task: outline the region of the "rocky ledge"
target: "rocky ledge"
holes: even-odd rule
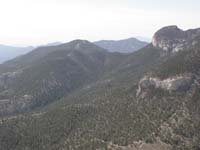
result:
[[[162,89],[166,91],[170,91],[183,92],[189,90],[194,82],[194,77],[190,74],[185,75],[177,76],[169,78],[162,80],[158,78],[154,77],[150,77],[146,76],[140,80],[138,89],[137,94],[138,95],[142,92],[147,90],[156,89]]]

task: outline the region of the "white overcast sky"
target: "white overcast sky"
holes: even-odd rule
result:
[[[86,39],[92,41],[106,39],[120,39],[137,36],[152,37],[155,31],[164,26],[177,24],[181,29],[195,28],[200,27],[200,0],[119,0],[0,0],[0,44],[19,45],[34,45],[45,44],[45,43],[58,41],[65,42],[76,39]]]

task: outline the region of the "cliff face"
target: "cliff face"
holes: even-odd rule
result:
[[[200,35],[200,28],[196,29],[192,29],[185,31],[184,31],[180,29],[176,26],[167,26],[157,31],[154,35],[152,41],[153,46],[159,48],[160,48],[168,52],[177,52],[183,49],[186,44],[191,40],[192,40],[196,37]]]
[[[194,81],[194,77],[193,79],[192,75],[183,75],[181,76],[172,77],[162,80],[161,80],[158,78],[148,77],[144,77],[144,78],[140,80],[139,86],[139,90],[138,92],[142,90],[149,89],[155,88],[154,89],[158,88],[169,91],[187,91],[191,86]]]
[[[199,50],[200,28],[196,29],[192,29],[185,31],[181,30],[176,26],[167,26],[157,31],[154,35],[152,41],[152,45],[157,48],[161,49],[165,52],[170,53],[175,53],[181,51],[175,55],[170,55],[164,59],[162,64],[157,71],[152,71],[157,75],[153,76],[149,75],[144,77],[140,80],[137,94],[139,94],[143,91],[148,91],[154,89],[161,89],[165,91],[185,92],[191,88],[194,84],[199,85],[199,74],[198,72],[199,68],[197,67],[199,63]],[[158,71],[159,72],[163,75],[159,75]],[[190,69],[195,68],[196,69]],[[160,76],[165,76],[163,77]]]
[[[160,125],[156,134],[161,140],[176,146],[171,149],[182,149],[179,147],[184,147],[184,149],[192,149],[196,150],[199,149],[199,134],[197,130],[193,130],[196,125],[199,127],[200,123],[199,117],[200,111],[199,106],[200,76],[200,29],[195,29],[184,31],[180,29],[176,26],[169,26],[163,28],[156,32],[152,40],[152,44],[154,48],[158,48],[161,52],[162,59],[160,63],[153,69],[145,75],[139,80],[137,92],[137,100],[139,105],[140,103],[142,108],[145,104],[145,110],[149,109],[150,111],[146,114],[153,112],[151,108],[155,109],[159,108],[158,114],[164,113],[167,117],[163,120],[162,120]],[[167,116],[169,111],[171,114]]]

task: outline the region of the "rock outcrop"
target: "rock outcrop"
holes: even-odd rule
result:
[[[23,72],[21,71],[18,71],[14,72],[10,72],[4,73],[0,75],[0,89],[4,89],[9,87],[8,86],[12,84],[12,82]]]
[[[173,148],[168,144],[164,143],[158,139],[155,143],[147,143],[143,141],[138,141],[132,142],[134,143],[126,146],[122,146],[116,145],[112,143],[109,143],[108,148],[108,150],[170,150]]]
[[[190,30],[184,31],[180,29],[176,26],[168,26],[161,29],[154,34],[152,41],[153,46],[159,48],[160,48],[167,52],[177,52],[181,50],[183,50],[184,46],[191,40],[198,36],[200,36],[200,28],[196,29],[192,29]]]
[[[137,94],[138,95],[143,91],[151,89],[157,89],[159,88],[168,91],[185,91],[189,90],[191,86],[194,81],[194,77],[193,79],[192,75],[181,75],[183,76],[178,76],[169,78],[162,80],[158,78],[145,76],[145,77],[140,80],[139,85],[139,86]]]

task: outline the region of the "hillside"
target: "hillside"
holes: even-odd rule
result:
[[[67,78],[74,84],[77,78],[86,81],[88,77],[97,77],[91,79],[70,91],[65,90],[64,94],[58,98],[53,97],[53,102],[44,106],[28,112],[8,117],[2,117],[0,127],[0,149],[5,150],[47,150],[62,150],[142,150],[178,150],[187,149],[198,150],[200,141],[200,110],[199,106],[200,76],[199,72],[200,62],[200,37],[197,33],[195,36],[188,38],[179,52],[170,50],[166,52],[166,48],[151,44],[136,52],[128,54],[110,53],[86,41],[75,41],[65,44],[64,49],[51,52],[34,63],[36,67],[33,80],[26,87],[42,76],[37,73],[39,66],[44,75],[42,79],[47,78],[47,74],[56,68],[57,75],[56,79],[62,79],[66,77],[58,76],[75,68],[82,69],[79,65],[75,66],[65,67],[66,64],[70,64],[66,55],[73,54],[78,62],[86,67],[87,71],[81,71],[76,74],[77,70],[73,71],[73,77],[77,75],[76,79],[72,78]],[[161,43],[168,43],[169,40],[175,43],[177,40],[169,39],[168,34],[174,35],[174,27],[169,26],[166,31],[161,29],[163,39]],[[60,62],[58,63],[50,63],[49,68],[41,62],[52,62]],[[60,65],[62,61],[57,60],[65,60],[64,67]],[[58,94],[55,89],[48,94],[54,93]],[[153,42],[160,43],[159,38]],[[81,51],[82,56],[76,55]],[[23,76],[24,81],[30,81],[25,78]],[[67,70],[63,72],[63,68],[67,68]],[[33,78],[28,73],[28,77]],[[77,49],[77,43],[79,48]],[[43,72],[42,70],[48,70]]]
[[[63,96],[68,92],[72,91],[75,89],[79,88],[85,84],[95,80],[99,78],[104,71],[104,69],[108,69],[113,66],[107,60],[111,56],[107,55],[107,51],[87,41],[76,40],[69,43],[57,46],[48,47],[44,47],[38,48],[31,52],[27,54],[5,63],[0,66],[2,72],[0,78],[1,114],[9,114],[15,112],[27,110],[45,105],[50,102],[57,100]],[[119,62],[110,61],[116,65]],[[108,62],[106,66],[104,66],[104,62]],[[120,57],[120,55],[115,57]]]
[[[136,51],[146,46],[147,45],[149,44],[146,42],[141,41],[135,38],[131,38],[127,39],[115,41],[113,40],[107,40],[97,41],[93,43],[95,44],[105,49],[106,49],[111,52],[115,52],[128,53]]]
[[[18,131],[23,134],[30,126],[35,130],[27,133],[29,138],[22,135],[22,141],[29,143],[35,139],[42,140],[33,142],[31,146],[27,146],[31,149],[60,149],[64,148],[67,149],[71,148],[84,150],[102,148],[106,148],[110,141],[124,145],[128,144],[132,140],[140,139],[142,136],[151,133],[150,127],[145,133],[141,134],[143,129],[139,130],[136,133],[134,127],[139,129],[140,124],[143,120],[136,122],[132,119],[143,114],[139,113],[133,99],[135,97],[135,93],[137,82],[141,73],[144,73],[145,69],[149,70],[150,68],[155,62],[159,55],[159,50],[154,50],[144,49],[139,52],[139,51],[132,55],[126,56],[126,60],[118,66],[113,71],[105,73],[103,78],[98,81],[86,85],[82,88],[71,93],[63,98],[59,102],[51,104],[39,111],[33,112],[26,117],[26,115],[18,116],[19,124],[15,126],[13,130],[8,127],[16,124],[15,119],[11,119],[5,124],[7,127],[2,124],[2,130],[4,127],[5,134],[17,135],[17,137],[12,139],[8,146],[7,141],[5,144],[4,149],[12,147],[16,149],[24,149],[26,144],[19,142],[15,148],[18,137],[18,134],[14,131]],[[9,136],[7,136],[1,132],[2,138],[6,139]],[[132,124],[134,128],[126,128]],[[129,109],[127,111],[127,105],[130,105]],[[147,121],[144,125],[149,125]],[[133,75],[136,70],[137,74]],[[38,139],[39,134],[41,139]],[[133,64],[128,64],[132,62],[133,60]],[[118,132],[120,128],[122,130]],[[53,146],[50,144],[54,143]],[[147,59],[150,55],[151,57]]]

